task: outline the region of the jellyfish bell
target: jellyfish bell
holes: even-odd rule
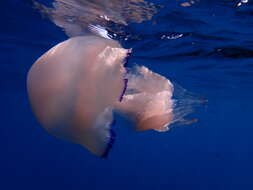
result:
[[[104,154],[111,139],[110,125],[112,121],[112,107],[119,98],[124,87],[123,75],[125,71],[122,63],[128,51],[124,49],[115,41],[93,36],[85,36],[72,38],[57,45],[40,57],[30,69],[27,80],[28,92],[32,108],[39,121],[46,130],[51,134],[60,138],[83,145],[95,154],[101,156]]]

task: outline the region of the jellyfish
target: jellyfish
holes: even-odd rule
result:
[[[29,98],[32,109],[41,126],[50,134],[61,139],[81,145],[97,156],[106,157],[114,141],[115,135],[112,129],[113,117],[113,112],[118,112],[135,122],[135,130],[140,131],[147,130],[166,131],[170,129],[170,125],[179,119],[183,114],[175,111],[175,102],[172,98],[174,89],[174,85],[166,78],[154,72],[143,66],[136,66],[127,69],[124,65],[127,58],[131,52],[131,49],[124,49],[118,42],[114,40],[93,35],[73,37],[56,45],[43,55],[33,64],[28,73],[27,80],[27,85]],[[189,113],[187,110],[183,113]]]

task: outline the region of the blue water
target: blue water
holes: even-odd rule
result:
[[[29,1],[21,0],[1,1],[0,12],[1,25],[0,30],[0,103],[1,107],[0,120],[0,190],[49,190],[53,189],[70,190],[99,190],[103,189],[118,190],[140,189],[155,190],[253,190],[253,131],[252,127],[253,119],[252,113],[253,101],[253,1],[237,6],[239,1],[227,0],[200,0],[190,7],[184,7],[180,6],[181,1],[172,0],[168,1],[152,1],[164,6],[152,20],[139,24],[131,24],[125,28],[125,34],[130,39],[120,41],[124,47],[132,47],[134,51],[129,64],[141,64],[181,85],[186,89],[208,99],[208,104],[196,110],[190,117],[200,119],[197,123],[186,126],[176,127],[165,133],[159,133],[152,131],[137,133],[129,128],[131,124],[118,116],[115,128],[117,135],[116,141],[108,159],[103,160],[92,155],[80,146],[59,140],[47,134],[39,125],[30,109],[26,91],[26,73],[35,60],[51,47],[67,38],[63,31],[47,19],[43,19],[37,10],[33,9]]]

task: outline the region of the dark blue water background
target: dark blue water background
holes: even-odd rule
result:
[[[253,116],[252,112],[253,102],[253,5],[251,1],[239,7],[235,6],[239,1],[225,0],[200,0],[190,7],[183,7],[179,5],[182,1],[168,0],[153,1],[165,6],[152,20],[139,24],[132,24],[125,29],[126,35],[130,33],[129,40],[121,42],[126,47],[133,47],[133,54],[129,62],[142,64],[174,81],[190,91],[208,98],[208,105],[196,110],[192,118],[198,117],[199,122],[186,126],[178,127],[166,133],[159,133],[152,131],[137,133],[129,128],[130,123],[118,117],[115,129],[117,136],[115,144],[107,160],[103,160],[92,155],[80,146],[59,140],[49,135],[41,128],[31,112],[26,92],[26,73],[35,60],[51,47],[68,38],[61,30],[47,19],[43,19],[39,13],[27,1],[17,0],[1,1],[0,10],[1,25],[0,30],[0,111],[0,190],[49,190],[53,189],[70,190],[99,190],[103,189],[118,190],[133,190],[137,189],[158,190],[249,190],[253,189]],[[176,36],[180,38],[171,39]]]

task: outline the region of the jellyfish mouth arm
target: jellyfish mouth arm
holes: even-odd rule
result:
[[[151,71],[147,68],[143,66],[137,66],[132,69],[129,69],[126,75],[127,81],[126,89],[124,93],[120,102],[117,102],[115,107],[117,111],[125,115],[136,123],[136,130],[149,130],[151,129],[162,132],[170,129],[176,125],[185,125],[193,123],[197,121],[196,119],[187,120],[186,117],[193,112],[194,108],[204,103],[203,100],[198,98],[198,96],[189,92],[177,84],[173,84],[166,78],[158,74]]]
[[[171,98],[173,91],[173,86],[170,81],[163,77],[151,71],[145,67],[140,67],[136,66],[133,70],[129,71],[126,76],[128,80],[127,86],[121,102],[117,102],[116,106],[116,110],[128,116],[128,117],[136,122],[136,130],[142,131],[143,130],[148,130],[165,131],[169,130],[169,126],[173,119],[173,101]]]
[[[167,92],[163,92],[156,95],[145,93],[140,93],[133,95],[128,95],[124,96],[122,102],[117,103],[116,108],[119,112],[126,115],[136,123],[136,131],[150,130],[152,129],[158,131],[166,131],[170,129],[168,127],[172,120],[173,119],[172,104],[171,100],[169,100]]]
[[[126,77],[128,80],[127,91],[136,91],[148,93],[153,94],[157,94],[158,92],[167,91],[171,94],[168,95],[171,97],[173,92],[173,84],[166,78],[154,72],[153,72],[146,67],[144,66],[136,66],[131,69],[129,69],[126,75]]]

